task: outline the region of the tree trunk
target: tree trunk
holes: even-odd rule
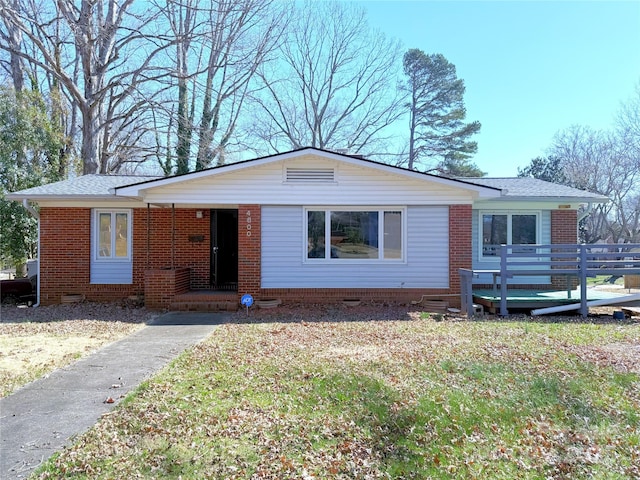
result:
[[[96,114],[89,109],[82,109],[82,117],[83,121],[82,130],[83,135],[81,149],[81,157],[83,164],[83,175],[90,174],[94,174],[100,172],[99,151],[99,139],[98,132],[100,123]]]

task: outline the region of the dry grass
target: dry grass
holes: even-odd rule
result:
[[[102,304],[82,303],[80,304],[33,308],[23,308],[4,305],[0,307],[0,397],[6,396],[21,386],[38,378],[54,370],[65,366],[107,344],[127,336],[142,327],[153,315],[144,309],[130,308],[112,304]]]

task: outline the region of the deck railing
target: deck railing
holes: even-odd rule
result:
[[[460,269],[462,308],[464,313],[473,314],[473,301],[472,286],[473,278],[481,274],[493,274],[495,290],[497,279],[500,279],[500,315],[504,316],[508,315],[507,303],[508,279],[518,276],[532,276],[536,275],[577,277],[581,293],[580,297],[581,305],[580,312],[583,317],[588,316],[587,295],[587,278],[599,275],[619,275],[640,274],[640,244],[552,244],[548,245],[499,245],[500,268],[493,270],[480,270]]]

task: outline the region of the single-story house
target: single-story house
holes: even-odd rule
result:
[[[176,308],[178,300],[190,292],[217,294],[236,307],[242,295],[305,303],[338,302],[346,298],[405,302],[426,297],[450,299],[451,305],[459,302],[459,268],[496,268],[496,244],[577,243],[578,208],[582,205],[607,201],[603,196],[530,178],[488,178],[454,179],[425,174],[348,155],[311,148],[302,149],[170,177],[88,175],[8,194],[39,215],[39,302],[44,305],[59,303],[63,295],[76,294],[94,301],[107,301],[143,295],[148,308]]]

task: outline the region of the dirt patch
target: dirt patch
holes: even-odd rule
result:
[[[0,397],[4,397],[23,385],[51,372],[55,369],[63,367],[107,344],[120,339],[138,330],[156,315],[141,308],[135,308],[114,304],[81,303],[72,305],[61,305],[33,308],[24,308],[4,305],[0,307]]]

